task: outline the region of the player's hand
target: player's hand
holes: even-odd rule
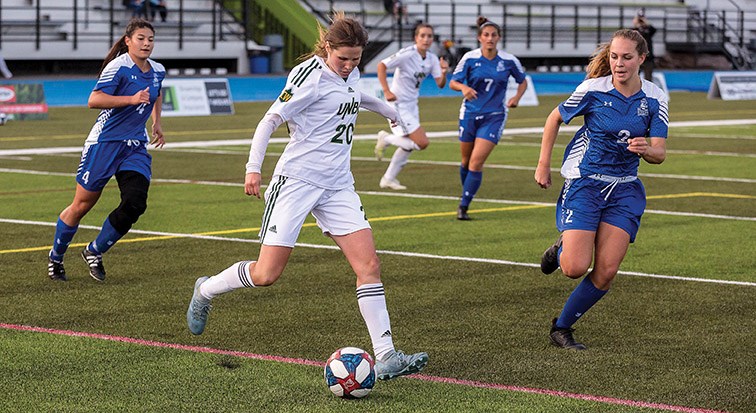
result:
[[[251,196],[255,196],[259,199],[261,198],[260,189],[261,177],[261,173],[247,173],[245,177],[245,194]]]
[[[628,150],[636,154],[641,157],[646,154],[649,149],[649,143],[645,137],[637,137],[628,139]]]
[[[551,179],[551,175],[550,166],[538,164],[534,177],[536,182],[541,188],[546,189],[550,187],[552,183]]]
[[[510,108],[515,108],[517,107],[519,103],[519,99],[512,97],[507,103],[507,107]]]
[[[162,148],[165,143],[164,136],[162,130],[161,124],[159,123],[153,123],[152,128],[153,134],[152,132],[153,139],[149,142],[157,148]]]
[[[477,91],[469,86],[463,85],[463,87],[462,91],[465,98],[469,101],[471,101],[477,99]]]
[[[387,102],[392,102],[396,101],[397,98],[395,94],[389,90],[388,91],[384,91],[384,96]]]
[[[440,67],[443,73],[448,73],[449,67],[449,65],[447,61],[442,57],[439,60]]]
[[[149,104],[150,100],[149,87],[147,87],[143,90],[141,90],[133,95],[132,94],[131,100],[131,104],[134,105],[138,105],[143,103],[145,104]]]

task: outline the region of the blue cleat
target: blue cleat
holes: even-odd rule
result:
[[[376,373],[379,379],[384,380],[388,380],[402,376],[420,372],[426,365],[429,359],[427,353],[423,352],[407,355],[400,351],[392,351],[385,356],[383,360],[376,361],[375,368]]]
[[[210,277],[204,276],[197,279],[195,283],[193,295],[187,311],[187,322],[190,332],[195,335],[201,335],[205,328],[209,312],[211,309],[210,300],[203,298],[200,294],[199,289],[200,285],[206,281]]]

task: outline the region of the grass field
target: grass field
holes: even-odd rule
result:
[[[533,180],[541,135],[530,133],[506,134],[486,165],[483,184],[470,210],[473,221],[461,223],[454,218],[459,194],[458,145],[454,137],[434,137],[428,150],[414,154],[399,179],[409,188],[399,193],[379,189],[378,181],[388,163],[373,159],[373,139],[356,139],[353,144],[353,172],[380,251],[395,344],[406,352],[427,351],[431,360],[423,376],[378,383],[368,399],[349,402],[333,397],[325,386],[320,365],[335,349],[348,345],[372,349],[356,303],[353,274],[340,253],[309,219],[282,279],[271,288],[237,291],[216,299],[205,334],[194,338],[185,327],[185,313],[195,279],[257,255],[256,237],[264,203],[244,196],[242,184],[248,144],[214,145],[206,141],[247,139],[269,103],[237,103],[234,117],[164,118],[167,148],[153,151],[153,177],[148,210],[126,237],[104,257],[109,279],[104,283],[93,282],[78,254],[118,202],[118,187],[111,181],[97,206],[86,216],[67,256],[68,283],[53,282],[46,278],[46,258],[58,213],[71,202],[81,145],[97,113],[83,108],[51,108],[49,121],[12,122],[0,128],[0,385],[0,412],[200,411],[364,412],[517,412],[756,411],[756,125],[737,122],[756,118],[756,102],[713,101],[698,93],[673,93],[670,106],[671,121],[727,120],[707,126],[674,125],[670,130],[667,160],[661,165],[642,164],[640,172],[650,200],[637,241],[630,249],[611,292],[576,325],[576,337],[590,346],[587,352],[565,352],[548,345],[548,329],[576,282],[559,275],[544,276],[537,268],[541,253],[555,239],[554,206],[561,180],[554,171],[555,187],[542,191]],[[429,132],[455,131],[459,99],[422,99],[422,122]],[[542,96],[540,106],[513,109],[506,129],[541,127],[549,111],[565,96]],[[369,135],[387,126],[377,115],[361,113],[356,134]],[[284,144],[272,143],[262,170],[269,177]],[[570,133],[561,134],[551,163],[557,168]],[[283,127],[273,137],[286,136]]]

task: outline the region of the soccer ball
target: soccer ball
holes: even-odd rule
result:
[[[8,120],[8,117],[6,113],[2,112],[0,112],[0,126],[2,126],[6,124]]]
[[[327,361],[324,370],[324,376],[327,385],[334,395],[347,399],[353,399],[362,398],[368,395],[375,384],[376,376],[373,359],[370,354],[361,349],[354,347],[344,347],[334,352]]]

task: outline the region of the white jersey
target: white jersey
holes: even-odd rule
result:
[[[282,93],[269,109],[267,113],[279,115],[288,125],[291,138],[277,164],[273,175],[297,178],[320,188],[333,189],[343,189],[352,186],[354,181],[350,168],[350,159],[353,135],[361,99],[360,91],[358,85],[360,74],[357,68],[352,71],[347,79],[343,79],[337,74],[327,67],[323,59],[317,56],[313,56],[291,70]]]
[[[438,56],[428,51],[424,59],[417,50],[416,45],[403,48],[393,55],[381,61],[386,66],[388,71],[395,70],[391,87],[391,92],[397,96],[397,102],[416,102],[419,96],[419,88],[424,79],[430,74],[434,79],[442,76],[441,69]]]

